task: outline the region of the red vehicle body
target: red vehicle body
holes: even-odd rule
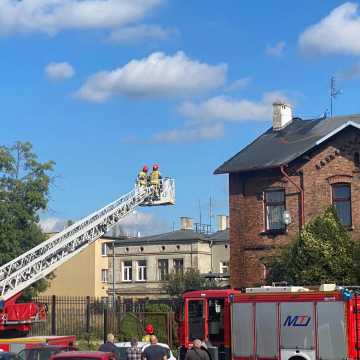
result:
[[[231,329],[230,310],[232,297],[241,293],[240,291],[231,289],[218,289],[214,290],[192,291],[183,294],[183,305],[182,314],[180,318],[179,336],[180,342],[180,360],[184,359],[186,351],[191,345],[193,340],[197,338],[210,343],[218,349],[219,360],[226,360],[230,359],[231,349]]]
[[[115,355],[112,353],[96,351],[81,352],[79,351],[72,351],[70,352],[65,352],[54,355],[49,359],[52,360],[116,360]]]
[[[45,304],[40,304],[32,302],[23,303],[17,302],[23,293],[18,293],[18,294],[4,302],[0,302],[0,338],[8,338],[26,336],[29,332],[33,323],[47,320],[46,319],[47,311]]]
[[[24,349],[40,348],[38,347],[45,345],[43,344],[58,346],[69,347],[73,347],[76,341],[76,336],[37,336],[33,337],[22,338],[10,339],[0,339],[0,349],[7,352],[13,352],[17,353]]]
[[[245,293],[235,290],[214,290],[196,291],[185,293],[183,297],[184,303],[183,317],[180,328],[180,359],[184,358],[185,353],[193,339],[199,338],[208,343],[210,352],[214,360],[217,356],[221,360],[248,360],[252,359],[265,360],[338,360],[343,359],[360,360],[360,296],[346,289],[339,289],[332,291],[310,291],[300,290],[296,292],[290,288],[262,288]]]

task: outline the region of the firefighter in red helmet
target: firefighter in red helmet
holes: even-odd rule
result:
[[[155,196],[158,197],[160,196],[160,182],[161,176],[159,170],[159,165],[154,163],[152,172],[150,176],[150,183],[154,188],[155,192]]]
[[[142,338],[142,341],[145,342],[150,342],[150,338],[153,334],[154,336],[154,329],[152,324],[147,324],[145,328],[146,335]]]
[[[145,164],[142,169],[139,173],[138,175],[137,182],[139,187],[146,187],[147,183],[147,176],[148,168]]]

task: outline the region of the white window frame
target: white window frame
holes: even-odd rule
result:
[[[184,272],[184,259],[182,258],[174,258],[173,261],[173,269],[175,273],[179,273],[178,270],[180,270],[180,272],[183,276]],[[178,261],[182,261],[182,267],[180,268],[176,267],[176,262]]]
[[[132,261],[130,260],[126,260],[122,262],[122,281],[125,282],[132,282],[132,269],[133,271]],[[125,262],[126,264],[127,262],[131,263],[131,266],[125,266]],[[131,273],[131,277],[130,275]]]
[[[221,261],[220,264],[220,273],[226,275],[230,274],[229,273],[230,267],[229,261]],[[226,269],[226,271],[223,270]]]
[[[160,264],[160,262],[165,261],[163,262],[167,263],[167,266],[165,267],[163,267],[167,269],[167,273],[165,274],[166,276],[164,277],[167,277],[169,274],[169,259],[158,259],[157,263],[158,273],[158,277],[159,281],[166,281],[166,278],[164,279],[162,279]]]
[[[109,279],[109,273],[108,269],[101,269],[101,282],[104,283],[108,283]]]
[[[137,263],[137,281],[142,282],[146,282],[147,280],[147,260],[138,260]],[[140,262],[145,262],[145,265],[140,265],[139,266]]]
[[[102,244],[101,242],[101,256],[104,256],[102,257],[108,256],[108,248],[107,243],[103,242]]]

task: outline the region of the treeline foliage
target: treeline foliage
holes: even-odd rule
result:
[[[179,272],[173,272],[169,275],[168,279],[164,284],[164,290],[172,297],[179,298],[185,291],[190,290],[198,290],[218,287],[218,283],[214,280],[207,279],[200,275],[199,270],[190,268],[183,273]]]
[[[353,285],[359,283],[360,277],[359,257],[360,253],[359,248],[359,242],[352,240],[349,233],[342,225],[337,215],[336,210],[332,207],[328,207],[322,215],[317,216],[309,222],[299,234],[293,243],[281,251],[279,256],[274,258],[270,262],[270,269],[268,277],[268,283],[285,281],[289,284],[296,285],[318,285],[324,283],[335,283],[339,285]]]
[[[46,209],[48,201],[49,187],[51,179],[49,174],[53,169],[54,163],[50,161],[43,163],[39,162],[36,155],[33,152],[31,144],[27,142],[17,142],[12,147],[0,146],[0,266],[4,264],[30,249],[46,239],[39,226],[39,211]],[[30,296],[45,289],[47,284],[46,280],[40,280],[33,286],[26,290],[26,294]]]

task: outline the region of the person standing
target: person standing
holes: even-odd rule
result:
[[[143,336],[142,341],[145,342],[150,342],[150,339],[151,335],[154,335],[154,329],[152,324],[147,324],[145,330],[146,334],[147,335]]]
[[[137,178],[138,186],[141,187],[145,188],[147,185],[147,176],[148,168],[145,164],[142,169],[139,173]]]
[[[107,341],[99,347],[98,351],[106,352],[110,352],[113,353],[117,360],[120,360],[118,354],[118,349],[114,343],[115,342],[115,338],[113,334],[112,333],[108,333],[110,334],[107,334]]]
[[[152,172],[150,176],[150,184],[154,187],[156,196],[159,196],[160,194],[160,181],[161,177],[158,164],[155,164],[154,163]]]
[[[163,346],[158,345],[158,340],[156,336],[151,334],[150,339],[150,346],[146,347],[142,353],[142,359],[145,360],[168,360],[166,348],[162,347]]]
[[[127,359],[125,360],[141,360],[142,353],[140,348],[138,346],[138,342],[136,338],[132,338],[131,343],[131,347],[127,349],[126,353],[127,355]]]
[[[185,356],[185,360],[210,360],[210,357],[207,351],[203,349],[202,345],[202,341],[199,339],[195,339],[193,342],[193,347],[187,351],[186,355]]]

